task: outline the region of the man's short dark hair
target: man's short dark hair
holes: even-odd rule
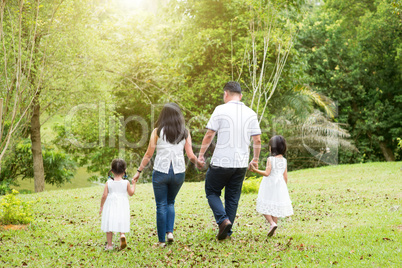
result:
[[[239,83],[234,81],[229,81],[231,82],[226,83],[224,87],[224,91],[227,91],[235,93],[241,94],[241,87]]]

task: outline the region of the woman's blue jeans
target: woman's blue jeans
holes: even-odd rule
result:
[[[154,170],[152,176],[153,187],[155,198],[157,212],[156,214],[157,226],[157,230],[159,242],[165,242],[166,234],[168,231],[173,233],[175,217],[175,207],[174,209],[175,198],[179,191],[184,181],[185,177],[185,173],[174,174],[172,165],[170,166],[169,173],[167,174]]]

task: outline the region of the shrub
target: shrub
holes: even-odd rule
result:
[[[1,200],[0,207],[0,224],[26,224],[31,222],[33,218],[32,219],[31,204],[34,202],[25,202],[15,196],[20,192],[13,189],[10,194],[5,195]]]
[[[11,192],[11,190],[10,185],[12,184],[12,180],[8,179],[7,180],[3,180],[1,181],[0,179],[0,195],[4,195],[10,192]]]
[[[56,147],[48,145],[43,145],[42,148],[45,182],[48,184],[55,185],[59,187],[66,182],[71,182],[71,180],[74,176],[77,164],[69,155],[57,149]],[[34,177],[32,151],[32,147],[30,139],[22,139],[15,145],[13,149],[3,162],[0,177],[0,182],[6,180],[9,178],[16,178],[20,177],[21,179],[32,178]],[[12,185],[18,186],[16,180],[12,181]]]
[[[261,184],[262,177],[257,178],[256,176],[252,176],[247,178],[246,179],[243,183],[242,189],[242,193],[246,193],[244,194],[251,193],[258,193],[260,182]]]

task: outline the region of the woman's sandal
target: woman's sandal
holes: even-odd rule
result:
[[[120,239],[120,250],[121,250],[127,247],[127,244],[125,236],[121,236]]]
[[[173,243],[174,241],[173,233],[169,232],[167,234],[167,242],[169,243]]]

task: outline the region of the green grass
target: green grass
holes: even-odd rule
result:
[[[85,167],[81,167],[77,169],[76,173],[70,183],[66,183],[61,186],[62,187],[58,187],[55,185],[45,184],[45,191],[57,190],[66,189],[71,189],[87,187],[95,186],[96,184],[87,180],[91,175],[87,173],[86,169]],[[18,179],[17,182],[20,185],[17,187],[12,187],[19,191],[23,190],[27,190],[33,192],[34,192],[34,180],[32,179],[23,179],[25,180]]]
[[[38,194],[20,195],[23,200],[40,200],[35,207],[36,219],[26,230],[2,230],[0,234],[0,266],[19,267],[26,265],[30,267],[133,267],[198,266],[229,267],[238,266],[273,267],[402,267],[402,179],[401,162],[334,166],[298,171],[289,173],[289,188],[294,208],[295,215],[280,221],[276,236],[267,238],[267,225],[263,217],[255,211],[256,194],[242,194],[232,240],[216,241],[215,237],[217,230],[205,196],[203,183],[185,183],[176,200],[176,218],[175,243],[162,250],[153,246],[157,241],[155,217],[155,206],[151,184],[138,185],[136,195],[130,198],[132,231],[127,235],[128,248],[122,251],[104,252],[105,235],[100,229],[99,203],[102,192],[102,186],[68,190],[49,191]]]

